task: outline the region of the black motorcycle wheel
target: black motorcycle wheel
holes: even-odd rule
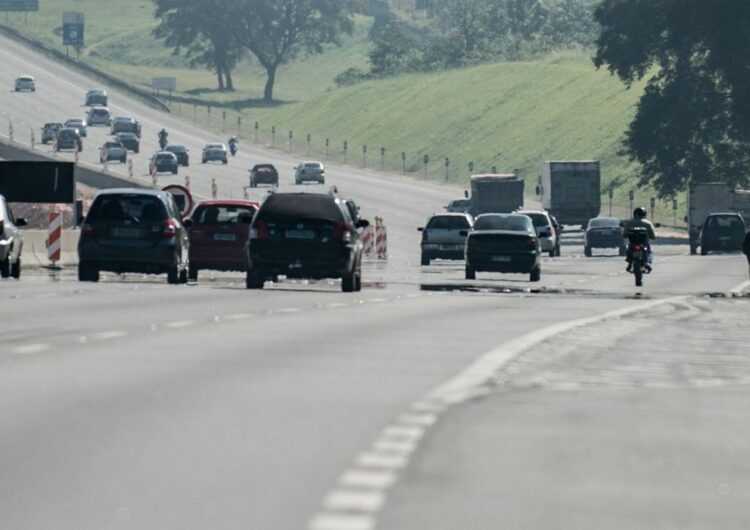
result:
[[[638,288],[639,287],[643,285],[642,279],[643,277],[643,273],[642,269],[640,265],[634,265],[635,284]]]

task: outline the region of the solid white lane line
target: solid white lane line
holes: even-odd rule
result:
[[[351,490],[335,489],[328,494],[324,500],[324,509],[332,511],[374,512],[379,510],[383,505],[385,501],[383,494],[377,491],[367,492]]]
[[[386,489],[392,486],[396,479],[395,473],[388,471],[377,471],[369,470],[353,469],[344,473],[339,480],[340,486],[373,489]]]
[[[46,344],[27,344],[29,345],[19,346],[14,348],[10,351],[15,354],[28,354],[39,353],[51,349],[50,345]]]
[[[356,460],[357,465],[364,468],[369,468],[397,470],[404,468],[407,464],[407,460],[405,457],[398,455],[391,455],[373,452],[364,452],[359,455]]]
[[[366,515],[351,515],[323,513],[314,518],[308,526],[308,530],[373,530],[375,527],[375,522],[373,517]]]

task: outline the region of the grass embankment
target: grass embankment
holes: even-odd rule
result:
[[[266,76],[263,68],[246,58],[233,73],[236,91],[232,93],[217,92],[215,74],[205,70],[190,68],[183,57],[172,55],[171,49],[164,47],[163,42],[154,38],[151,31],[157,26],[152,0],[42,0],[38,13],[29,13],[25,24],[24,14],[10,13],[8,19],[10,25],[63,51],[61,32],[63,11],[84,12],[86,48],[81,53],[81,59],[108,72],[148,88],[153,77],[177,77],[178,96],[195,97],[214,102],[256,100],[262,97]],[[372,24],[372,18],[357,16],[354,34],[342,37],[342,47],[328,46],[324,55],[299,58],[281,67],[277,77],[275,98],[285,101],[298,101],[314,97],[334,87],[336,75],[353,66],[367,70],[368,33]],[[6,22],[3,15],[0,22]]]

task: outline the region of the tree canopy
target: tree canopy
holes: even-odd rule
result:
[[[603,0],[596,10],[595,17],[602,29],[596,43],[597,49],[594,62],[597,67],[605,66],[629,85],[637,80],[648,78],[646,88],[624,141],[627,153],[643,167],[642,183],[653,185],[662,196],[671,196],[691,182],[706,181],[724,181],[734,185],[747,185],[750,175],[750,33],[746,30],[750,22],[750,1],[738,0]]]

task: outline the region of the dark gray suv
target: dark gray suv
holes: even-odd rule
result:
[[[78,249],[79,259],[78,277],[80,281],[98,281],[100,271],[158,274],[166,273],[170,284],[187,283],[188,276],[189,242],[187,230],[182,221],[180,211],[172,195],[163,191],[129,188],[99,191],[82,225]]]
[[[275,193],[268,196],[253,219],[247,247],[247,262],[246,285],[248,289],[261,289],[267,279],[274,281],[280,274],[290,278],[308,278],[312,279],[341,278],[343,292],[361,291],[361,267],[363,246],[357,229],[370,226],[367,220],[353,220],[346,200],[333,193],[327,194],[301,193]]]

